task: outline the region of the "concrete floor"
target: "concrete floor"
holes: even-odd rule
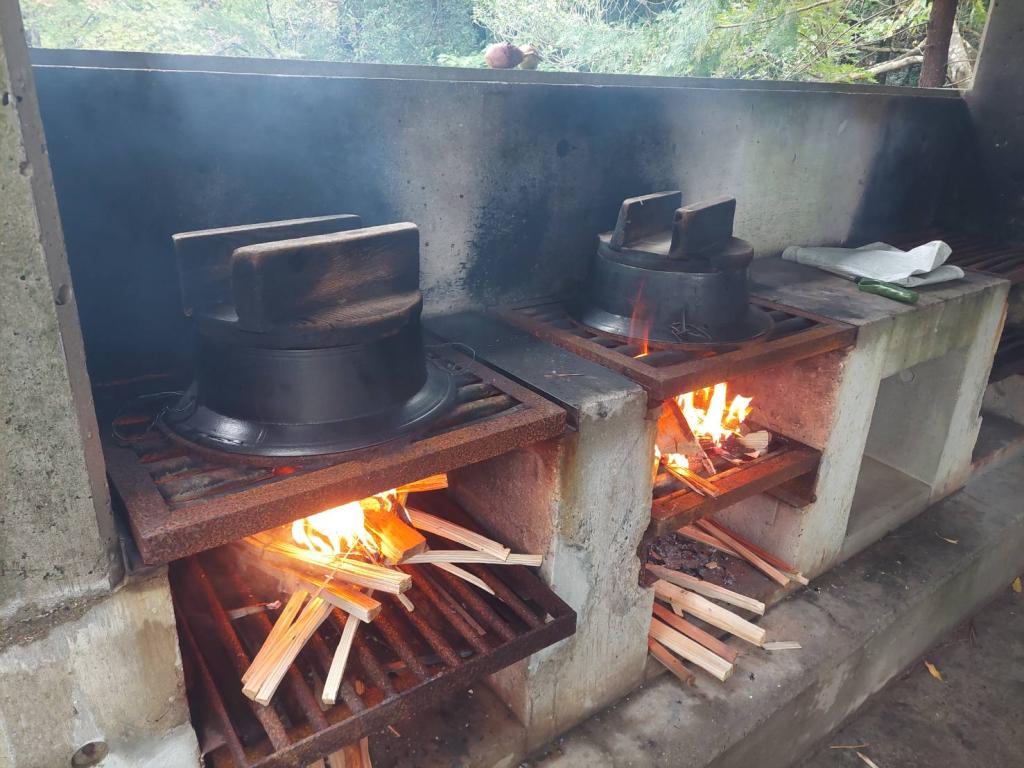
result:
[[[865,764],[854,749],[832,749],[832,745],[866,745],[858,750],[882,768],[908,768],[940,766],[944,768],[959,768],[1024,766],[1024,594],[1017,594],[1008,587],[992,603],[955,630],[889,685],[828,740],[827,744],[802,763],[800,768],[865,768]],[[933,678],[924,665],[925,659],[933,663],[943,677],[943,683]]]

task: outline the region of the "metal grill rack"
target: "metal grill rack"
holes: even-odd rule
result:
[[[186,558],[171,565],[171,578],[194,721],[203,742],[211,768],[301,768],[442,700],[472,683],[574,633],[576,614],[527,568],[519,566],[465,566],[495,590],[493,597],[442,571],[427,565],[404,567],[413,577],[413,588],[406,593],[416,607],[410,614],[391,596],[378,617],[358,630],[336,706],[321,709],[319,695],[345,620],[337,611],[316,633],[289,670],[276,696],[266,708],[242,696],[240,678],[271,629],[273,617],[262,611],[231,621],[227,612],[232,608],[282,596],[256,593],[225,548]],[[437,493],[433,504],[418,498],[417,505],[471,527],[460,511]]]
[[[122,439],[104,438],[104,453],[114,493],[123,502],[142,560],[149,565],[160,564],[214,547],[319,511],[415,480],[497,456],[508,451],[563,434],[566,421],[565,411],[542,397],[454,351],[446,350],[438,359],[453,370],[458,386],[458,405],[422,434],[362,451],[298,461],[285,466],[258,466],[233,462],[221,456],[193,450],[151,427],[154,413],[124,413],[116,419],[113,426]]]
[[[843,323],[759,299],[751,299],[752,303],[767,310],[776,324],[765,338],[737,345],[723,345],[713,348],[680,348],[652,349],[644,356],[641,344],[602,335],[576,322],[562,301],[551,302],[500,311],[502,318],[542,339],[618,372],[643,386],[653,400],[660,400],[727,380],[731,377],[851,346],[856,336],[856,328]]]

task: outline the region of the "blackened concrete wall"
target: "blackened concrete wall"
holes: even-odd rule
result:
[[[930,223],[967,113],[957,93],[810,85],[276,62],[128,54],[38,51],[35,69],[93,377],[99,381],[163,368],[170,359],[187,360],[187,327],[179,311],[170,235],[183,230],[337,212],[360,212],[370,224],[409,219],[421,226],[423,283],[429,313],[555,293],[583,275],[598,231],[610,228],[622,198],[677,186],[688,200],[729,193],[738,199],[737,232],[768,254],[792,243],[839,243]]]
[[[1024,4],[1018,0],[992,0],[989,16],[972,90],[965,97],[970,110],[972,126],[981,159],[991,185],[997,216],[996,224],[1003,234],[1015,240],[1024,240]]]

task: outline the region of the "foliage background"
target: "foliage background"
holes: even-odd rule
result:
[[[22,0],[30,43],[42,47],[141,51],[429,65],[483,66],[482,50],[495,40],[534,44],[544,57],[541,68],[568,71],[663,75],[915,84],[929,11],[929,0]],[[950,53],[950,86],[967,86],[987,12],[987,0],[958,0],[957,28]]]

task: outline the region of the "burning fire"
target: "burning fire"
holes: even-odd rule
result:
[[[683,412],[685,418],[697,439],[706,438],[718,446],[730,435],[740,435],[740,426],[752,410],[751,404],[752,398],[736,395],[727,407],[727,384],[719,383],[714,386],[677,396],[676,400]]]
[[[710,443],[718,448],[731,435],[741,435],[740,426],[751,412],[752,398],[737,394],[729,401],[726,383],[719,383],[714,386],[679,395],[675,399],[694,437],[700,442]],[[655,444],[655,460],[664,464],[672,471],[685,474],[685,470],[698,471],[703,466],[691,466],[691,460],[684,454],[671,452],[663,454]],[[705,464],[703,468],[710,472],[710,467]],[[703,451],[697,455],[703,456]]]
[[[391,508],[391,499],[396,491],[391,490],[359,501],[350,502],[294,521],[291,528],[292,537],[296,543],[313,551],[329,555],[346,556],[359,549],[370,555],[379,553],[379,546],[373,535],[367,530],[364,509],[369,505],[384,505],[387,510]]]

